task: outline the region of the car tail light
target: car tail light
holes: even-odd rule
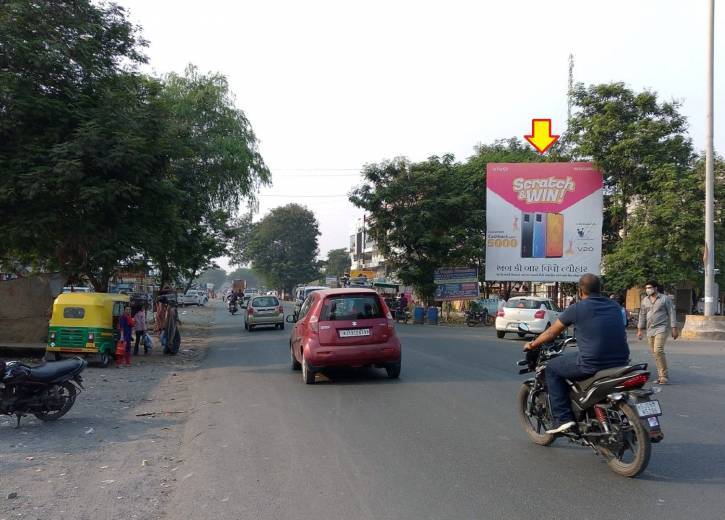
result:
[[[641,387],[643,385],[648,381],[649,377],[649,373],[641,373],[624,381],[619,386],[626,389]]]
[[[310,317],[309,324],[312,331],[316,333],[319,332],[319,321],[318,316],[314,315]]]
[[[284,313],[284,310],[282,305],[279,305],[277,309],[278,313]]]
[[[94,338],[95,336],[93,332],[89,332],[88,335],[88,342],[90,343],[94,343]]]
[[[254,313],[253,309],[251,305],[250,304],[247,308],[247,314],[249,315],[253,315]]]
[[[395,322],[390,311],[391,310],[388,310],[386,315],[388,328],[392,333],[394,330],[394,324]]]
[[[536,319],[543,319],[545,316],[545,311],[543,310],[539,310],[535,312],[534,317]]]
[[[503,309],[501,309],[497,311],[496,316],[499,317],[504,317],[504,313],[505,314]]]

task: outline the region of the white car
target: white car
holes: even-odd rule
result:
[[[206,291],[196,290],[190,290],[186,292],[183,298],[183,305],[196,305],[201,306],[205,305],[208,301],[208,297]]]
[[[495,324],[497,338],[503,338],[506,333],[516,333],[522,338],[525,334],[517,332],[519,324],[527,323],[531,334],[538,334],[542,332],[555,322],[561,311],[551,299],[533,296],[511,297],[497,313]]]

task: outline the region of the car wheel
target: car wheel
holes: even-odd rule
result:
[[[299,371],[301,368],[301,363],[296,360],[292,347],[290,346],[291,367],[293,371]]]
[[[283,330],[285,329],[285,325],[283,321],[282,323],[279,324],[279,330]]]
[[[248,325],[245,321],[244,325],[244,329],[248,331]]]
[[[315,372],[309,368],[307,361],[305,359],[303,354],[301,363],[302,375],[303,380],[306,384],[310,385],[315,383]]]
[[[397,364],[389,365],[385,367],[385,369],[387,373],[388,378],[392,379],[396,379],[399,377],[401,369],[401,365],[402,364],[398,363]]]
[[[496,331],[497,338],[501,339],[504,338],[504,337],[506,333],[505,331]]]
[[[99,363],[101,367],[106,368],[110,366],[114,356],[107,351],[105,351],[100,354],[99,359]]]
[[[525,333],[517,332],[518,337],[520,338],[524,338],[526,335]]]
[[[254,327],[253,325],[248,325],[247,328],[248,332],[252,332],[252,331]]]

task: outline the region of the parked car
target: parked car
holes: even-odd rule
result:
[[[244,326],[246,330],[251,332],[256,326],[265,326],[272,325],[280,330],[284,330],[284,308],[276,296],[252,296],[247,305],[247,309]]]
[[[316,373],[330,367],[359,367],[370,366],[384,368],[391,379],[399,377],[401,366],[401,345],[395,331],[392,314],[379,294],[369,289],[345,288],[312,291],[303,303],[298,317],[288,316],[287,321],[296,322],[289,341],[292,370],[301,370],[305,384],[314,384]]]
[[[518,332],[518,324],[523,323],[527,324],[531,334],[539,334],[549,327],[558,317],[561,311],[551,299],[531,296],[511,297],[497,313],[495,323],[497,338],[503,338],[506,333],[516,332],[522,338],[525,334]]]
[[[183,297],[183,305],[196,305],[201,306],[205,305],[208,301],[208,297],[206,291],[192,289],[186,292]]]
[[[295,298],[293,314],[294,316],[298,316],[303,303],[312,292],[328,289],[328,287],[322,286],[301,286],[303,287],[298,287],[295,293]]]
[[[81,286],[67,286],[62,288],[62,293],[72,293],[70,292],[83,293],[94,292],[93,288],[89,287]]]

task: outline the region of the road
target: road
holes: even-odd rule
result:
[[[184,466],[167,518],[240,519],[419,519],[548,518],[607,519],[638,518],[681,519],[694,514],[699,518],[722,518],[725,510],[725,416],[722,403],[725,397],[725,347],[717,343],[680,344],[670,347],[671,377],[674,382],[660,393],[666,439],[654,447],[649,469],[637,480],[615,476],[590,450],[558,441],[549,449],[529,443],[515,418],[514,397],[521,380],[513,364],[520,358],[520,339],[496,339],[492,328],[457,328],[422,326],[398,326],[404,350],[402,378],[388,381],[382,370],[345,370],[319,377],[315,386],[304,386],[299,373],[290,370],[288,347],[289,329],[243,331],[240,316],[232,317],[219,308],[211,347],[194,384],[195,402],[204,404],[187,422],[182,450]],[[649,361],[643,342],[633,342],[633,359]]]

